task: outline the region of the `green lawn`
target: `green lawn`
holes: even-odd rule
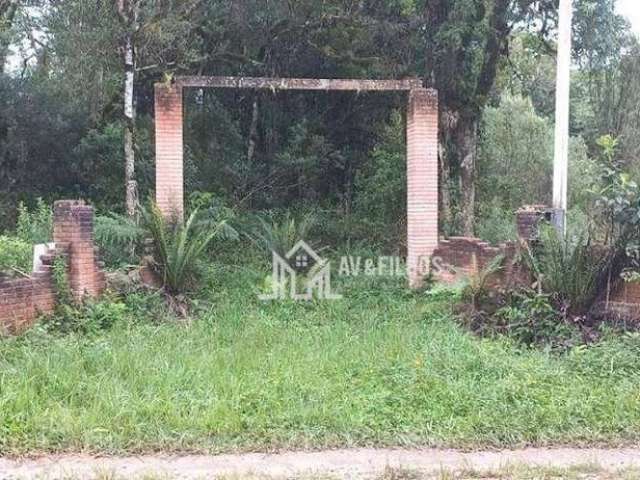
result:
[[[605,341],[597,346],[577,349],[564,355],[522,349],[506,340],[481,340],[464,331],[451,317],[448,297],[406,293],[399,282],[367,279],[339,286],[346,299],[313,303],[261,303],[255,295],[264,273],[218,267],[203,290],[209,292],[199,306],[199,316],[190,322],[145,319],[142,298],[132,297],[123,318],[110,329],[92,335],[52,334],[38,327],[24,337],[0,340],[0,450],[4,453],[83,450],[106,452],[128,452],[167,449],[214,451],[284,447],[300,448],[360,445],[430,445],[463,447],[592,442],[618,443],[640,440],[640,340],[632,336]]]

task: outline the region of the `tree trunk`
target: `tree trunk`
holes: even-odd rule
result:
[[[446,156],[446,150],[443,142],[439,141],[438,150],[439,176],[438,186],[439,192],[439,214],[440,214],[442,230],[446,236],[450,236],[453,222],[452,213],[450,183],[451,175],[448,162]]]
[[[125,168],[126,208],[127,215],[131,217],[135,216],[138,203],[138,187],[135,178],[135,110],[134,87],[135,55],[133,43],[132,34],[128,33],[125,39],[124,57],[125,65],[124,100],[124,146]]]
[[[454,231],[448,233],[461,233],[466,236],[473,236],[474,232],[475,212],[475,182],[477,147],[477,119],[462,112],[444,107],[440,114],[440,144],[441,203],[444,221],[449,220],[449,229]],[[459,194],[455,200],[451,193],[450,188],[452,181],[455,176],[459,187]],[[460,217],[455,219],[453,215],[454,204],[457,205]]]
[[[252,103],[252,111],[249,134],[247,153],[247,159],[243,190],[242,195],[247,195],[250,190],[253,176],[253,167],[257,141],[258,137],[259,106],[258,99],[258,94],[256,93]],[[248,206],[251,206],[251,195],[248,198]]]
[[[5,67],[8,48],[5,44],[0,44],[0,75],[4,74]]]
[[[476,165],[477,143],[477,125],[476,121],[469,119],[465,119],[459,123],[457,132],[458,143],[458,153],[460,161],[461,201],[462,229],[465,236],[474,236],[475,211],[475,181]]]

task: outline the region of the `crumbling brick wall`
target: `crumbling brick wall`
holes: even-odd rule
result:
[[[39,315],[53,312],[57,303],[52,271],[55,257],[62,256],[66,258],[68,269],[68,282],[75,300],[79,302],[85,298],[98,296],[104,289],[106,284],[102,264],[98,262],[93,240],[93,208],[80,201],[63,200],[54,203],[54,234],[55,248],[47,250],[40,258],[41,262],[28,278],[8,279],[0,279],[0,333],[18,333],[31,326]]]
[[[608,289],[600,293],[597,300],[591,310],[591,314],[597,317],[620,321],[629,322],[635,325],[640,324],[640,283],[636,282],[628,282],[619,277],[613,279]]]
[[[490,283],[506,287],[520,285],[527,285],[531,283],[531,277],[522,261],[522,256],[525,252],[526,245],[536,241],[538,237],[539,226],[542,221],[550,221],[552,209],[542,205],[524,206],[516,212],[515,219],[519,240],[494,246],[478,238],[468,237],[452,237],[440,241],[438,247],[434,252],[432,263],[432,269],[435,279],[447,283],[456,283],[480,273],[486,268],[499,256],[503,257],[500,270],[490,278]]]
[[[527,273],[518,260],[520,252],[520,246],[518,242],[508,242],[497,246],[493,246],[477,238],[465,237],[452,237],[440,242],[438,247],[435,251],[432,262],[434,275],[437,280],[447,283],[457,283],[467,278],[477,275],[489,266],[497,257],[502,256],[501,268],[490,278],[490,283],[505,286],[522,284],[528,280]]]

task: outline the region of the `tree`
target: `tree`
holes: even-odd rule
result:
[[[133,217],[137,209],[138,203],[138,189],[135,177],[135,148],[134,144],[135,126],[134,82],[135,76],[135,60],[134,37],[138,32],[140,27],[139,20],[141,2],[133,0],[118,0],[116,4],[118,13],[123,26],[122,42],[121,46],[124,63],[124,106],[123,111],[125,128],[124,129],[125,188],[126,196],[125,202],[127,215]]]
[[[479,118],[496,80],[500,58],[507,54],[508,41],[515,25],[536,18],[543,29],[547,27],[552,10],[548,2],[529,0],[430,0],[425,3],[423,13],[425,25],[425,51],[424,56],[426,84],[439,90],[440,101],[441,177],[443,206],[446,220],[450,210],[451,190],[454,176],[459,179],[457,187],[460,193],[461,229],[467,235],[473,235],[475,199],[475,181]]]
[[[486,106],[483,112],[479,145],[478,163],[479,177],[477,184],[478,188],[478,201],[480,205],[497,204],[503,209],[512,212],[524,204],[547,203],[551,201],[553,149],[553,124],[551,120],[537,115],[530,100],[526,98],[504,94],[498,107]],[[569,146],[570,192],[569,206],[578,208],[584,211],[588,210],[589,191],[594,184],[598,176],[595,162],[588,158],[585,144],[580,136],[570,138]]]
[[[4,69],[11,39],[10,32],[12,28],[14,19],[16,15],[20,2],[19,0],[0,0],[0,74],[4,72]]]

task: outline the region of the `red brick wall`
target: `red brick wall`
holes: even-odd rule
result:
[[[418,287],[422,284],[424,276],[427,272],[431,256],[438,243],[438,100],[436,91],[424,89],[410,90],[407,114],[407,264],[410,287]]]
[[[19,333],[29,327],[40,313],[49,313],[53,311],[55,304],[55,294],[49,265],[40,271],[33,274],[30,278],[12,279],[0,279],[0,334]]]
[[[452,237],[440,242],[433,255],[434,275],[437,280],[447,283],[456,283],[479,273],[491,264],[496,257],[503,255],[502,267],[490,281],[505,287],[528,282],[528,276],[526,270],[514,261],[517,257],[519,245],[515,242],[508,242],[499,246],[492,246],[478,238],[460,237]]]
[[[156,156],[156,203],[165,216],[179,219],[183,218],[183,191],[184,187],[183,172],[183,110],[182,87],[173,85],[155,84],[155,134]]]
[[[45,255],[41,256],[42,266],[28,278],[10,279],[0,279],[0,333],[19,333],[32,325],[39,314],[45,314],[53,312],[56,302],[56,298],[52,272],[53,263],[56,256],[66,256],[68,265],[68,282],[75,300],[80,301],[87,296],[93,297],[99,295],[105,288],[105,276],[96,257],[93,241],[93,208],[80,201],[60,201],[54,203],[54,239],[56,245],[54,250],[49,250]]]
[[[531,276],[526,268],[518,258],[521,248],[537,240],[539,236],[539,229],[542,222],[550,222],[553,209],[543,205],[524,206],[517,211],[514,220],[517,228],[518,242],[507,242],[497,246],[493,246],[477,238],[469,237],[452,237],[441,241],[434,253],[434,275],[436,279],[448,283],[454,283],[479,273],[492,262],[494,258],[500,255],[504,256],[503,268],[494,277],[494,281],[505,287],[516,285],[527,285],[531,283]]]
[[[616,279],[612,284],[609,292],[600,292],[598,300],[592,308],[591,313],[598,317],[616,320],[621,320],[635,324],[640,323],[640,284],[636,282],[626,282],[621,279]]]
[[[75,299],[79,301],[85,296],[95,297],[104,289],[105,283],[104,274],[99,267],[95,250],[93,234],[93,207],[87,205],[80,201],[71,201],[63,200],[54,203],[54,241],[58,249],[65,245],[68,249],[69,284]]]

